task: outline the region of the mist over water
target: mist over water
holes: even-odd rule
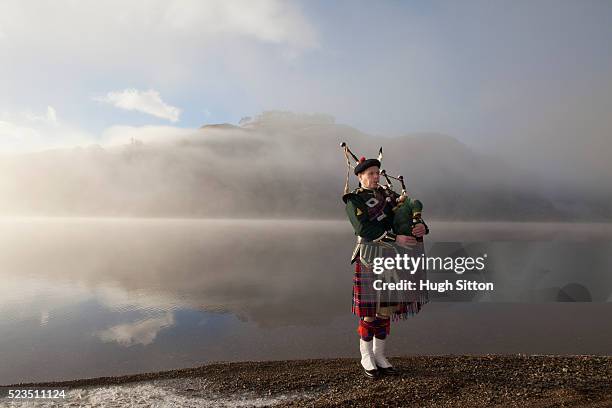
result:
[[[345,140],[357,154],[374,157],[382,144],[386,153],[382,164],[390,174],[401,174],[405,177],[409,194],[422,200],[427,217],[449,220],[564,221],[599,221],[612,219],[612,190],[605,184],[572,183],[549,176],[555,173],[550,167],[546,172],[520,165],[499,152],[483,153],[448,136],[432,133],[390,138],[372,137],[348,126],[337,124],[330,115],[302,115],[284,112],[267,112],[239,126],[226,125],[189,129],[146,127],[116,127],[106,133],[104,147],[99,146],[0,156],[0,215],[163,217],[294,218],[337,219],[345,217],[341,199],[346,171],[345,162],[339,143]],[[357,180],[351,171],[350,178],[351,189],[357,187]]]
[[[3,284],[0,290],[0,383],[89,377],[185,367],[216,361],[257,360],[356,356],[356,319],[350,313],[352,269],[348,262],[355,240],[348,222],[323,221],[120,219],[21,219],[0,221],[0,274]],[[606,276],[610,266],[610,227],[606,225],[447,223],[432,222],[428,244],[429,255],[489,252],[485,279],[496,282],[496,291],[487,298],[471,292],[456,298],[437,293],[419,315],[393,326],[390,354],[511,353],[611,354],[612,334],[608,325],[612,282]],[[580,297],[572,283],[586,290],[590,298]],[[479,278],[466,272],[465,279]]]

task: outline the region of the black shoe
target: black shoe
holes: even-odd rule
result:
[[[378,369],[368,370],[367,371],[364,367],[364,372],[367,378],[375,379],[379,377],[380,376],[380,372]]]
[[[383,368],[379,366],[377,366],[379,372],[383,375],[393,376],[398,374],[399,372],[392,366],[385,368]]]

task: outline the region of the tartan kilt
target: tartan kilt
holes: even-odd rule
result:
[[[376,317],[377,305],[376,295],[372,291],[366,289],[372,287],[374,274],[357,258],[354,269],[352,295],[352,313],[361,318],[366,317]],[[418,313],[427,300],[423,302],[418,301],[404,302],[381,302],[380,307],[390,307],[397,306],[397,310],[391,315],[392,320],[404,319]]]

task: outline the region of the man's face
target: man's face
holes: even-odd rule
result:
[[[373,189],[377,187],[379,182],[379,167],[373,166],[368,168],[364,171],[358,174],[358,178],[362,186],[369,189]]]

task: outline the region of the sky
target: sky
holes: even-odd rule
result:
[[[51,2],[0,0],[0,152],[16,152],[106,142],[109,130],[121,126],[161,126],[165,128],[195,128],[208,123],[238,123],[241,118],[270,110],[331,114],[340,122],[372,135],[397,136],[415,132],[435,132],[450,135],[478,149],[497,153],[524,166],[538,167],[543,172],[565,171],[570,178],[575,168],[596,179],[609,175],[612,121],[612,3],[604,1],[378,1],[283,1],[277,0],[139,1],[60,1]]]

